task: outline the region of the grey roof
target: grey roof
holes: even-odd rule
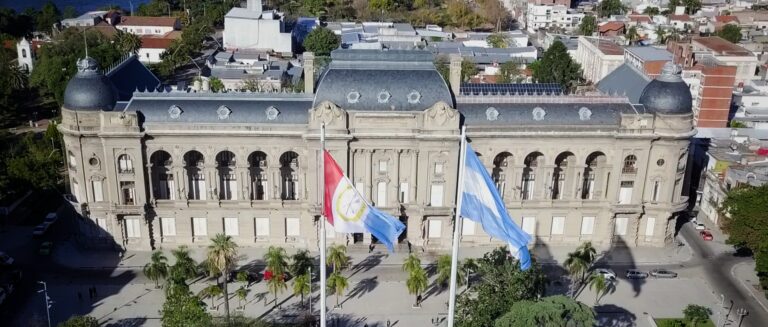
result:
[[[130,55],[123,60],[106,73],[106,75],[116,88],[118,95],[118,101],[129,101],[135,91],[147,91],[157,89],[161,84],[159,79],[145,66],[139,61],[137,55]]]
[[[599,81],[596,86],[598,90],[605,94],[619,94],[624,95],[634,104],[640,104],[639,100],[643,90],[650,81],[650,80],[647,76],[630,65],[626,63],[624,63]]]
[[[564,101],[565,103],[530,103],[500,103],[496,102],[476,103],[462,103],[460,99],[457,108],[464,118],[464,124],[471,126],[559,126],[585,127],[590,126],[619,126],[621,118],[621,113],[636,113],[635,109],[630,103],[590,103],[586,101],[580,103],[575,97],[571,97],[574,101]],[[545,114],[541,120],[534,119],[533,111],[536,107],[543,109]],[[581,107],[586,107],[591,114],[588,119],[583,119],[580,113]],[[498,115],[489,115],[489,111],[495,110]]]
[[[446,83],[434,67],[432,54],[425,51],[401,50],[336,50],[331,53],[332,62],[319,80],[313,107],[324,101],[328,101],[350,110],[395,110],[406,111],[423,110],[440,101],[453,105],[452,97]]]
[[[68,83],[65,90],[63,102],[63,107],[71,110],[92,111],[104,110],[105,111],[111,111],[114,107],[117,101],[118,93],[112,82],[98,68],[98,63],[93,58],[87,57],[77,62],[78,71],[75,75]]]
[[[124,111],[138,113],[141,124],[148,123],[244,123],[251,124],[255,123],[272,124],[308,124],[308,111],[311,107],[312,101],[311,95],[301,94],[265,93],[136,93]],[[219,119],[218,109],[225,105],[231,112],[226,119]],[[270,107],[274,107],[279,112],[273,121],[268,118],[267,112]],[[170,112],[171,106],[178,106],[181,112],[178,118],[172,118]]]
[[[627,52],[629,52],[635,55],[644,60],[649,61],[672,60],[672,54],[666,50],[648,46],[644,47],[629,47],[625,48]]]
[[[692,97],[688,86],[681,77],[679,67],[671,62],[667,62],[664,66],[660,75],[643,89],[639,102],[644,105],[646,109],[659,113],[666,114],[687,114],[692,112]]]

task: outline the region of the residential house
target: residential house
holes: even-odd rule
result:
[[[574,59],[581,65],[584,79],[593,83],[597,83],[606,76],[624,63],[624,49],[620,46],[608,40],[601,40],[600,38],[586,37],[583,36],[579,38],[577,51]]]
[[[165,35],[173,31],[181,29],[181,24],[178,18],[172,17],[160,17],[138,16],[121,16],[119,24],[115,27],[124,32],[135,34],[140,36],[149,35],[153,35],[160,36]]]
[[[293,43],[292,34],[288,25],[284,22],[285,14],[274,10],[263,11],[262,0],[248,0],[246,8],[234,7],[225,15],[224,23],[223,42],[224,49],[232,50],[241,49],[265,52],[271,51],[289,55],[293,53]]]

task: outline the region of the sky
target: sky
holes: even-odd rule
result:
[[[61,10],[68,6],[73,6],[79,14],[92,10],[111,5],[115,6],[119,6],[126,9],[130,9],[130,2],[132,2],[135,9],[139,4],[149,2],[149,0],[0,0],[0,7],[9,7],[19,12],[29,7],[39,8],[43,6],[46,2],[51,1]]]

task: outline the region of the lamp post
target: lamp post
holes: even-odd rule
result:
[[[48,296],[46,283],[42,281],[38,281],[38,283],[42,285],[43,289],[38,291],[38,293],[43,292],[44,294],[44,301],[46,309],[47,321],[47,323],[48,327],[51,327],[50,314],[50,310],[51,304],[52,302]]]
[[[743,320],[746,315],[748,315],[748,310],[744,308],[738,308],[736,312],[739,316],[739,320],[738,327],[741,327]]]

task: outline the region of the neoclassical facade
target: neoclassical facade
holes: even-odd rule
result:
[[[240,246],[280,246],[317,249],[320,230],[320,127],[326,125],[326,147],[370,203],[401,219],[407,227],[400,240],[429,249],[448,249],[451,243],[461,127],[466,125],[468,138],[491,173],[514,220],[535,238],[536,244],[571,245],[588,240],[602,246],[662,246],[672,240],[676,215],[687,206],[681,194],[689,139],[693,133],[690,95],[674,65],[646,87],[641,105],[631,105],[625,97],[563,95],[555,91],[517,85],[486,88],[460,83],[460,60],[453,58],[450,67],[450,88],[435,68],[430,54],[419,51],[336,50],[328,67],[315,79],[305,79],[306,93],[222,93],[136,92],[128,103],[116,103],[113,88],[90,57],[78,62],[79,72],[67,86],[60,127],[66,146],[72,197],[81,215],[82,231],[93,244],[112,243],[129,249],[205,245],[217,232],[231,235]],[[476,225],[466,220],[461,230],[462,246],[497,244]],[[366,234],[343,235],[328,229],[328,242],[366,244],[377,241]],[[305,54],[305,76],[315,76],[313,55]]]

